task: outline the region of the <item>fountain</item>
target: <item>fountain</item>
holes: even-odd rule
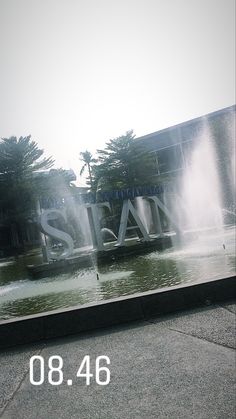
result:
[[[180,213],[184,214],[181,224],[183,229],[192,230],[202,230],[210,228],[222,229],[223,223],[221,193],[220,183],[217,170],[216,155],[213,142],[207,121],[204,119],[202,131],[196,140],[183,173],[181,185],[180,198],[184,211]]]
[[[114,298],[184,283],[195,283],[235,275],[235,232],[232,224],[235,223],[236,213],[233,203],[233,186],[235,179],[232,173],[234,163],[233,114],[223,124],[214,126],[209,119],[202,118],[190,141],[185,137],[181,144],[184,163],[181,174],[175,171],[168,186],[167,182],[159,191],[139,193],[139,197],[127,191],[113,191],[104,198],[108,202],[92,203],[83,203],[81,199],[68,198],[60,209],[43,207],[40,218],[43,231],[48,238],[41,242],[49,258],[48,263],[41,263],[41,257],[27,259],[28,272],[25,270],[21,258],[15,263],[0,266],[4,282],[1,290],[0,315],[12,317],[60,308],[101,301],[105,299]],[[120,207],[120,222],[116,223],[118,199]],[[65,244],[54,248],[50,244],[58,241]],[[29,273],[39,281],[32,284]],[[177,137],[178,145],[183,138]],[[55,229],[50,231],[50,224]],[[181,236],[181,241],[175,238]]]
[[[233,147],[234,137],[232,127],[233,113],[230,120],[224,121],[220,131],[218,126],[214,127],[206,117],[202,117],[202,126],[191,145],[183,155],[183,161],[184,165],[182,173],[179,179],[174,183],[175,187],[169,193],[168,188],[164,194],[164,201],[166,206],[170,209],[182,232],[181,240],[177,240],[173,236],[173,257],[193,258],[201,254],[203,259],[218,253],[219,259],[226,255],[229,238],[234,236],[234,231],[232,227],[235,223],[236,217],[236,212],[232,205],[234,198],[232,191],[235,178],[232,176],[233,164],[235,156]],[[210,264],[205,271],[211,270]],[[223,259],[221,263],[225,263]]]
[[[142,198],[144,197],[136,197],[135,200],[135,206],[137,210],[137,212],[145,228],[148,233],[150,232],[151,224],[151,214],[150,207],[147,201]]]
[[[64,251],[53,258],[53,254],[49,251],[49,262],[57,260],[58,264],[49,264],[49,270],[60,269],[66,265],[87,265],[89,259],[97,274],[97,260],[108,260],[141,251],[152,250],[154,245],[169,245],[167,238],[171,238],[174,245],[180,242],[173,237],[187,237],[187,247],[192,237],[196,241],[200,233],[207,234],[211,230],[217,232],[217,240],[225,250],[224,237],[224,224],[226,218],[235,216],[235,209],[224,207],[226,202],[232,202],[230,195],[232,174],[230,174],[233,167],[232,159],[233,149],[233,119],[212,123],[207,117],[203,117],[195,130],[191,140],[177,138],[182,157],[183,166],[181,175],[171,177],[172,191],[165,187],[155,195],[136,196],[131,194],[126,199],[122,191],[120,199],[121,212],[120,223],[117,227],[118,235],[113,232],[106,223],[106,218],[112,216],[112,201],[106,202],[83,204],[80,199],[79,205],[75,204],[73,196],[68,204],[69,212],[65,208],[61,216],[66,222],[66,212],[71,213],[80,231],[82,232],[83,242],[87,247],[87,252],[81,246],[80,240],[73,244],[69,232],[61,231],[52,227],[49,222],[60,210],[52,209],[44,211],[41,217],[41,224],[43,232],[47,235],[52,236],[64,243]],[[222,134],[225,141],[224,145],[225,151],[222,147]],[[227,179],[227,188],[224,188],[224,179]],[[182,246],[185,240],[181,239]]]

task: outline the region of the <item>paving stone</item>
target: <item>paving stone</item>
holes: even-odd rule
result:
[[[11,398],[25,376],[28,371],[29,367],[29,360],[31,356],[39,352],[43,344],[35,346],[27,347],[19,347],[16,349],[9,351],[5,351],[0,353],[0,415],[2,410],[7,403]]]
[[[204,309],[196,309],[186,312],[185,314],[181,313],[169,316],[166,320],[160,319],[152,320],[157,324],[160,322],[170,329],[176,330],[193,336],[233,348],[236,346],[235,337],[235,314],[223,307],[213,306],[215,307],[207,307]]]
[[[64,383],[59,386],[52,386],[46,382],[40,386],[30,385],[28,373],[24,376],[25,370],[15,373],[24,379],[3,413],[2,419],[63,419],[67,418],[86,419],[144,419],[171,418],[190,419],[225,419],[234,417],[235,398],[234,379],[234,350],[227,346],[214,342],[232,321],[232,313],[222,308],[211,308],[204,310],[179,314],[155,323],[141,322],[71,338],[66,338],[48,342],[41,352],[46,364],[49,357],[56,354],[63,358]],[[85,379],[76,377],[76,373],[84,355],[91,355],[91,372],[94,373],[94,360],[99,355],[110,356],[111,383],[107,386],[98,386],[93,377],[89,386],[85,386]],[[199,331],[202,320],[209,325],[203,329],[208,337],[212,328],[212,340],[193,336],[170,329],[170,325],[181,327],[187,331]],[[22,364],[27,364],[29,358],[33,352],[30,348],[23,353]],[[67,386],[67,378],[73,379],[73,386]],[[221,332],[216,333],[215,328],[218,323]],[[22,358],[18,358],[19,364]],[[12,357],[11,353],[6,356]]]

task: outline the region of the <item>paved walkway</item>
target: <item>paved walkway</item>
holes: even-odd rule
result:
[[[5,351],[0,354],[0,417],[7,419],[160,419],[164,418],[231,419],[235,418],[234,377],[235,372],[234,353],[235,340],[234,329],[236,306],[231,303],[220,306],[210,307],[174,314],[147,322],[132,323],[125,326],[106,329],[97,332],[55,340]],[[31,356],[39,354],[45,359],[46,371],[48,358],[53,355],[60,355],[63,359],[64,382],[58,386],[53,386],[48,383],[46,374],[44,384],[34,387],[29,381],[29,360]],[[99,386],[92,376],[90,385],[86,387],[84,378],[77,378],[76,373],[80,363],[85,355],[91,355],[91,372],[94,373],[94,359],[101,354],[110,357],[111,382],[106,386]],[[69,386],[66,381],[73,378],[73,385]],[[56,373],[53,379],[58,379]]]

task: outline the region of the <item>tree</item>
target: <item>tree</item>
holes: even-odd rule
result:
[[[97,160],[93,158],[92,154],[87,150],[83,152],[80,152],[80,156],[81,156],[80,160],[84,163],[80,171],[80,175],[81,177],[84,172],[84,171],[87,167],[88,170],[89,176],[89,182],[91,189],[93,185],[92,170],[92,169],[91,165],[97,162]]]
[[[35,208],[35,197],[39,192],[38,185],[36,181],[35,172],[50,168],[54,162],[51,157],[47,158],[43,157],[44,150],[38,148],[37,142],[31,140],[31,136],[16,138],[17,137],[3,138],[0,142],[0,208],[4,215],[5,220],[11,227],[14,225],[15,232],[19,238],[19,242],[21,242],[22,228],[30,213]]]
[[[126,134],[111,140],[107,142],[104,150],[97,150],[98,156],[98,164],[93,168],[95,180],[100,189],[118,189],[136,186],[149,185],[152,183],[151,176],[153,168],[155,163],[150,153],[147,152],[143,146],[141,147],[136,141],[132,130],[125,133]]]

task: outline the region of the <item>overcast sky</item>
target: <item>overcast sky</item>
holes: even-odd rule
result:
[[[111,138],[121,135],[131,128],[140,136],[234,104],[235,100],[235,0],[0,0],[0,137],[30,135],[48,155],[53,155],[56,160],[56,166],[72,167],[77,173],[80,166],[79,152],[87,149],[93,152]]]

